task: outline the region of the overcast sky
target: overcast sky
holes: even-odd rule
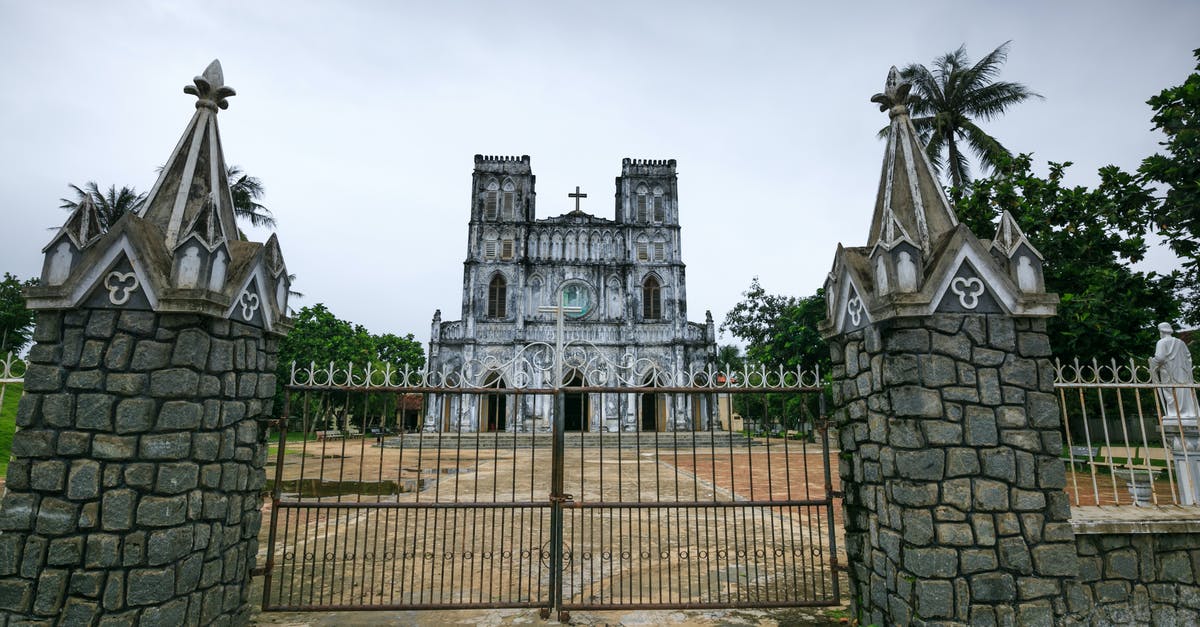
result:
[[[459,318],[473,154],[532,155],[539,218],[566,213],[576,184],[589,195],[583,210],[612,219],[614,180],[623,157],[677,159],[690,318],[702,322],[706,308],[720,321],[756,274],[768,291],[804,296],[821,286],[837,244],[865,245],[884,146],[874,135],[888,120],[868,99],[882,88],[889,66],[930,60],[965,43],[973,61],[1008,39],[1014,42],[1001,78],[1023,82],[1044,96],[983,127],[1014,151],[1033,152],[1038,162],[1073,160],[1068,183],[1092,185],[1097,167],[1112,163],[1130,170],[1158,148],[1145,100],[1191,73],[1200,2],[647,2],[0,2],[0,270],[26,277],[40,273],[41,249],[67,213],[56,208],[71,182],[128,185],[147,192],[193,112],[194,99],[181,91],[215,57],[238,94],[218,117],[227,161],[262,179],[295,287],[307,295],[297,305],[325,302],[336,314],[378,332],[413,333],[424,343],[434,309]],[[1152,263],[1167,271],[1173,260],[1159,254]]]

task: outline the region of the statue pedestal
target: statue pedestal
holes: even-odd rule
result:
[[[1166,416],[1163,420],[1163,424],[1167,445],[1171,453],[1175,468],[1175,480],[1178,491],[1178,502],[1182,505],[1193,505],[1200,504],[1200,428],[1195,417]]]

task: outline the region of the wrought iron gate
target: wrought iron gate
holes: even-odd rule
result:
[[[688,373],[680,376],[639,372],[635,379],[651,386],[483,387],[486,381],[533,383],[537,378],[439,375],[330,366],[294,370],[273,454],[274,463],[263,610],[404,609],[526,607],[567,612],[573,609],[834,605],[839,603],[832,474],[818,377],[814,373],[753,371]],[[599,376],[580,376],[585,385]]]

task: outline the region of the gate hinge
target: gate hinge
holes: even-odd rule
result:
[[[830,567],[832,571],[837,572],[848,572],[849,570],[848,564],[842,564],[835,555],[830,561]]]
[[[256,577],[265,575],[268,569],[264,566],[259,566],[251,569],[251,576]]]
[[[830,490],[828,493],[831,498],[844,498],[845,494],[844,491],[838,490]]]

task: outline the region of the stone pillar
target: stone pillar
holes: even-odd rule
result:
[[[847,555],[850,563],[854,611],[863,623],[896,624],[949,621],[977,624],[1052,624],[1064,618],[1064,586],[1078,571],[1065,484],[1065,466],[1059,458],[1062,441],[1044,320],[1015,319],[1003,314],[935,314],[923,319],[897,320],[849,333],[832,341],[835,404],[841,409],[842,482],[845,493]]]
[[[243,624],[249,619],[248,584],[257,556],[266,451],[265,428],[275,391],[276,340],[246,324],[191,315],[95,309],[40,313],[19,411],[0,522],[0,608],[11,618],[86,625],[100,617],[113,624],[206,624],[220,620]]]
[[[981,240],[959,221],[925,155],[906,108],[909,87],[893,66],[883,92],[871,98],[889,115],[890,127],[871,230],[865,247],[838,247],[825,288],[827,316],[820,329],[832,348],[834,400],[839,421],[847,548],[853,610],[863,624],[1047,625],[1063,622],[1068,613],[1065,596],[1078,565],[1065,487],[1060,421],[1045,321],[1056,313],[1057,296],[1045,292],[1041,257],[1009,212],[1001,213],[993,240]]]
[[[185,91],[198,97],[195,113],[141,208],[105,226],[91,201],[83,200],[47,246],[41,285],[26,290],[28,306],[39,312],[0,513],[0,624],[140,625],[247,624],[249,587],[258,549],[268,421],[272,416],[278,338],[287,331],[288,274],[275,235],[264,244],[244,241],[237,231],[215,116],[234,92],[224,84],[220,64],[214,61]]]

